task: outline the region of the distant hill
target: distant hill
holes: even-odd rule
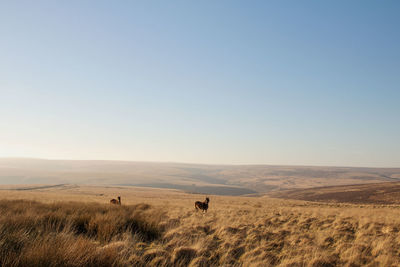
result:
[[[336,186],[305,189],[301,189],[289,190],[277,192],[273,192],[269,194],[271,197],[290,199],[325,202],[368,204],[400,204],[400,182],[385,182],[387,183],[369,184],[358,185]]]
[[[140,162],[118,161],[105,161],[55,160],[2,158],[0,162],[0,184],[72,184],[105,185],[131,185],[151,187],[172,188],[196,193],[232,195],[241,195],[293,189],[354,184],[377,183],[395,181],[400,181],[400,169],[337,167],[289,166],[253,165],[212,165],[173,163]]]

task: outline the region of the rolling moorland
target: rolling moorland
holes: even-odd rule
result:
[[[336,167],[287,166],[251,165],[210,165],[170,163],[129,162],[125,161],[79,161],[57,160],[25,159],[12,159],[2,158],[0,162],[0,184],[21,185],[37,184],[56,185],[61,184],[131,186],[150,187],[176,189],[194,193],[226,195],[249,195],[289,189],[307,188],[344,185],[400,181],[400,169]]]
[[[398,169],[329,168],[324,167],[242,166],[213,166],[174,164],[141,163],[109,162],[103,168],[101,162],[75,162],[68,168],[67,161],[55,162],[52,169],[41,161],[33,163],[29,160],[26,164],[12,164],[1,162],[1,177],[5,178],[8,172],[8,182],[0,187],[0,266],[240,266],[400,266],[400,217]],[[208,212],[195,211],[194,202],[206,198],[205,194],[191,194],[189,189],[152,188],[148,186],[153,182],[186,185],[244,188],[257,192],[236,196],[207,194],[210,199]],[[110,205],[109,200],[118,196],[122,196],[122,205]],[[251,181],[266,185],[265,187],[251,185]],[[46,184],[44,179],[35,182],[34,178],[49,179]],[[137,182],[147,185],[142,186],[130,185]],[[139,181],[131,177],[147,177]],[[148,165],[155,169],[152,175]],[[174,177],[171,173],[183,175]]]

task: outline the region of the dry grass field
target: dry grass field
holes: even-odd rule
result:
[[[129,187],[101,187],[61,185],[56,187],[36,186],[15,187],[11,190],[0,190],[0,266],[7,266],[400,266],[400,209],[399,205],[326,203],[259,197],[210,196],[210,207],[207,213],[195,212],[194,201],[204,199],[204,195],[188,194],[172,190]],[[122,196],[122,205],[109,205],[109,199]]]

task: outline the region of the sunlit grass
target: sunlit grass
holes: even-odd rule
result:
[[[163,195],[159,195],[159,200],[152,200],[152,204],[115,205],[87,202],[62,202],[46,203],[24,200],[0,200],[0,266],[7,266],[222,266],[398,266],[400,250],[400,211],[399,206],[335,204],[328,204],[299,201],[280,200],[260,197],[254,198],[210,197],[210,208],[206,214],[194,210],[194,200],[202,200],[202,196],[170,194],[162,201]]]

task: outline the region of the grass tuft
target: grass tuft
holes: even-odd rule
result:
[[[28,201],[13,201],[1,200],[0,205],[0,266],[124,266],[125,257],[118,250],[111,246],[105,247],[100,246],[115,240],[121,240],[128,235],[137,242],[150,242],[162,236],[156,221],[147,220],[144,212],[150,209],[148,205],[119,207],[89,203],[74,203],[74,202],[50,204]]]

